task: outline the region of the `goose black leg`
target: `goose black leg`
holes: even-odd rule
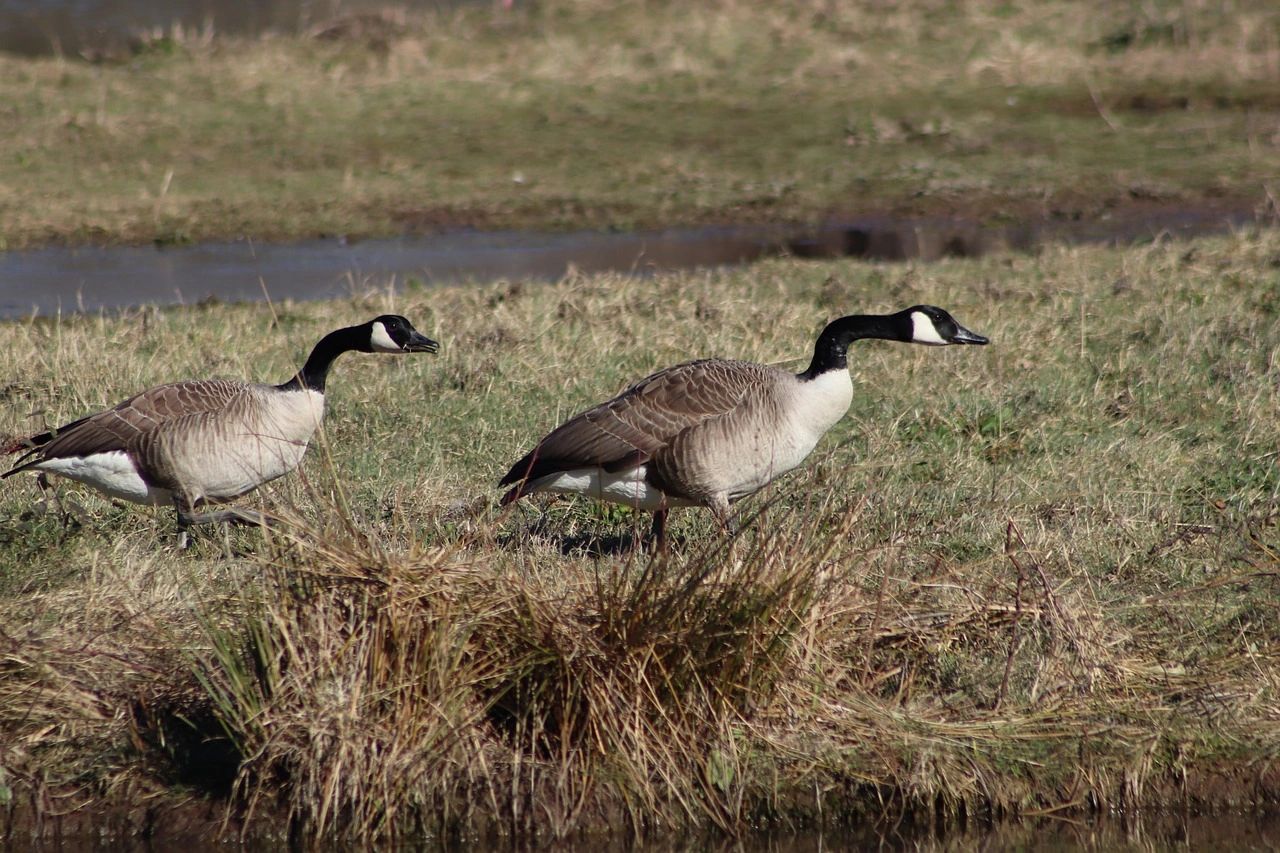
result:
[[[189,546],[188,528],[198,525],[216,524],[220,523],[265,526],[277,520],[273,515],[262,511],[232,507],[221,510],[195,513],[193,503],[184,496],[174,494],[174,504],[177,517],[179,547],[184,549]]]
[[[71,518],[60,497],[55,486],[51,483],[46,473],[42,471],[38,475],[36,481],[45,505],[57,514],[61,525],[64,530],[70,526]]]
[[[175,492],[173,496],[173,504],[175,509],[177,524],[177,545],[180,550],[186,550],[190,545],[190,540],[187,529],[192,525],[191,517],[192,509],[191,503],[185,496]]]
[[[264,526],[277,519],[272,514],[257,510],[237,508],[230,508],[222,510],[198,513],[187,513],[184,526],[222,523]]]
[[[656,553],[665,552],[667,547],[666,532],[666,525],[669,509],[654,510],[650,541],[652,550]]]
[[[708,501],[707,506],[722,526],[727,534],[731,536],[738,532],[738,523],[732,512],[727,498],[723,495],[716,495]]]

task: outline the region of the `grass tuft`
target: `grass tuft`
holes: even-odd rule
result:
[[[709,821],[730,831],[743,820],[734,730],[770,698],[787,669],[799,625],[817,590],[821,553],[796,553],[795,543],[809,538],[794,528],[682,557],[632,558],[610,565],[579,561],[568,572],[530,572],[502,561],[478,561],[458,544],[391,555],[362,536],[295,539],[266,564],[263,582],[235,626],[204,623],[207,650],[193,657],[191,670],[243,760],[236,785],[251,810],[262,799],[288,811],[292,831],[306,838],[336,834],[360,838],[501,830],[520,835],[565,835],[607,815],[624,817],[638,830]]]

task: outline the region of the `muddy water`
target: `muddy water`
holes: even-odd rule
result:
[[[838,257],[891,260],[976,256],[994,250],[1029,250],[1047,241],[1133,241],[1220,233],[1251,221],[1249,211],[1164,209],[1135,212],[1087,222],[1038,221],[992,227],[960,218],[862,217],[809,229],[756,225],[705,227],[629,233],[459,233],[354,242],[335,240],[276,245],[241,242],[175,247],[56,248],[0,253],[0,319],[119,309],[140,304],[188,304],[205,300],[316,299],[411,281],[432,285],[494,280],[556,279],[569,270],[647,273],[659,270],[741,264],[769,256]]]
[[[1070,853],[1077,851],[1227,851],[1243,853],[1280,850],[1280,819],[1273,815],[1221,815],[1217,816],[1106,817],[1015,822],[942,831],[892,824],[797,834],[758,834],[732,839],[702,837],[658,840],[638,844],[625,838],[595,839],[589,844],[562,843],[550,848],[568,853],[655,853],[674,849],[710,851],[714,853],[820,853],[845,850],[910,851],[914,853],[948,853],[975,850],[1013,850]],[[30,824],[6,826],[0,819],[0,851],[36,850],[51,851],[134,851],[202,853],[228,849],[228,842],[217,840],[221,831],[213,821],[200,832],[188,824],[180,832],[168,832],[162,822],[151,827],[151,834],[132,832],[65,832],[57,821],[44,823],[36,842]],[[483,850],[515,850],[529,847],[512,843],[451,843],[446,847],[424,838],[412,847],[450,849],[473,853]],[[286,839],[257,837],[250,834],[233,847],[245,851],[283,849]],[[3,834],[5,828],[13,830],[6,840]]]

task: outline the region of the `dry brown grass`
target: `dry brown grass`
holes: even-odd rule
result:
[[[813,589],[813,565],[771,542],[733,566],[718,552],[687,562],[627,562],[611,566],[579,561],[564,572],[523,573],[491,555],[483,561],[459,547],[388,558],[355,539],[343,546],[329,540],[320,559],[308,546],[283,558],[270,574],[263,602],[248,615],[248,625],[214,633],[213,653],[197,657],[196,670],[245,757],[241,781],[248,799],[281,802],[302,834],[374,835],[503,830],[517,835],[559,835],[621,817],[634,826],[676,828],[708,820],[728,830],[743,822],[742,806],[719,791],[735,777],[734,727],[751,714],[787,669],[790,637]]]
[[[1280,366],[1275,235],[1263,232],[1189,244],[1064,249],[931,265],[769,262],[744,270],[688,273],[643,280],[574,276],[545,288],[511,283],[277,307],[277,335],[265,307],[225,306],[3,327],[2,366],[12,378],[0,419],[5,432],[75,416],[150,383],[198,372],[207,353],[221,353],[218,373],[284,378],[303,346],[328,327],[395,308],[446,345],[438,360],[344,359],[335,370],[326,439],[299,475],[263,490],[261,500],[296,517],[286,530],[207,535],[189,554],[173,555],[169,519],[68,490],[81,504],[69,526],[33,511],[34,486],[9,480],[1,497],[0,783],[51,808],[146,798],[169,805],[178,789],[228,797],[251,826],[278,826],[286,814],[299,837],[364,839],[441,832],[553,836],[627,825],[636,831],[872,820],[884,815],[1017,815],[1151,807],[1248,808],[1275,798],[1270,760],[1280,748],[1278,647]],[[654,563],[627,550],[640,519],[589,504],[552,499],[500,513],[489,485],[528,443],[561,418],[658,366],[710,353],[800,364],[822,322],[844,311],[891,308],[926,300],[946,306],[994,345],[964,352],[867,344],[855,352],[856,406],[803,469],[751,503],[745,534],[727,551],[707,518],[692,511],[674,518],[672,557]]]

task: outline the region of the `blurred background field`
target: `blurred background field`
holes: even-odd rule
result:
[[[345,9],[256,36],[220,32],[216,5],[200,26],[148,27],[103,55],[0,56],[0,246],[254,238],[358,237],[459,228],[611,229],[733,221],[808,221],[870,211],[960,213],[981,219],[1096,218],[1132,205],[1270,208],[1280,160],[1280,44],[1274,4],[1263,2],[1032,3],[834,2],[771,3],[739,0],[699,3],[516,2],[509,9],[500,3]]]

